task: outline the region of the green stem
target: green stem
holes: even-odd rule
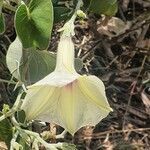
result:
[[[14,150],[15,149],[20,148],[21,145],[17,144],[19,143],[16,143],[17,138],[19,134],[18,130],[13,136],[13,138],[11,140],[10,150]]]
[[[19,124],[14,116],[12,116],[11,119],[11,121],[13,124],[17,129],[21,129],[20,126],[20,124]]]
[[[15,103],[11,109],[10,108],[10,112],[9,110],[6,114],[4,114],[0,117],[0,121],[4,120],[4,119],[13,115],[20,107],[22,103],[21,98],[22,92],[18,97]]]
[[[35,139],[33,143],[32,149],[33,147],[35,150],[39,150],[38,141]]]
[[[83,1],[81,0],[79,0],[76,6],[75,11],[75,12],[69,21],[74,22],[77,16],[77,11],[80,10],[80,7],[83,6]]]
[[[63,147],[63,143],[51,144],[48,143],[42,139],[38,133],[31,131],[22,129],[17,121],[13,115],[11,118],[11,120],[12,122],[15,127],[18,131],[15,133],[19,132],[17,133],[25,133],[29,136],[34,138],[36,143],[35,145],[37,146],[38,143],[41,143],[45,148],[50,149],[56,149],[57,150],[57,148],[61,148],[60,149]],[[15,142],[14,139],[13,142]]]
[[[38,133],[33,132],[28,130],[23,130],[24,132],[30,136],[34,137],[34,138],[44,146],[45,146],[45,148],[49,149],[53,149],[62,148],[63,144],[64,143],[50,144],[48,143],[43,140]]]
[[[75,11],[75,12],[69,21],[65,23],[63,27],[59,30],[60,31],[58,32],[63,31],[63,35],[61,36],[71,36],[69,35],[74,36],[75,35],[74,30],[74,23],[77,16],[77,11],[81,9],[79,8],[83,5],[83,1],[81,0],[79,0],[76,6]]]
[[[82,0],[78,0],[78,2],[76,6],[75,11],[79,10],[81,6],[82,8],[83,5],[83,1]]]

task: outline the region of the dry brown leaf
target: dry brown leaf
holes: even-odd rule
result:
[[[134,0],[134,2],[138,3],[144,7],[150,7],[150,1],[148,0]]]
[[[140,41],[137,45],[138,48],[148,48],[149,50],[150,46],[150,39],[147,39]]]
[[[144,91],[141,93],[141,97],[143,102],[146,107],[150,108],[150,100],[148,96],[146,95]]]
[[[123,0],[122,3],[122,5],[123,11],[127,11],[130,0]]]
[[[146,111],[149,115],[150,113],[150,96],[148,95],[143,91],[142,90],[141,97],[141,98],[146,108]]]
[[[0,142],[0,150],[8,150],[8,149],[5,143],[1,141]]]
[[[107,21],[108,22],[104,24],[103,22],[106,20],[106,17],[103,17],[100,23],[100,21],[97,22],[98,27],[97,31],[101,34],[109,36],[111,38],[119,35],[123,33],[128,29],[130,28],[130,22],[124,23],[126,22],[124,22],[120,19],[116,17],[113,17]]]

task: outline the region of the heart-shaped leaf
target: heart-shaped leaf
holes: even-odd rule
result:
[[[56,61],[55,59],[56,59],[55,55],[50,53],[46,51],[41,51],[30,49],[26,50],[22,48],[22,45],[19,39],[17,37],[16,39],[9,47],[8,52],[7,50],[6,60],[7,66],[10,71],[14,77],[21,81],[25,82],[25,79],[27,83],[30,84],[39,80],[54,70]]]
[[[51,33],[53,24],[53,9],[51,0],[31,0],[28,7],[26,4],[22,3],[18,8],[15,15],[15,25],[17,33],[22,43],[24,48],[36,47],[40,49],[46,49],[48,46]]]
[[[13,43],[12,42],[8,49],[6,57],[6,60],[7,66],[12,75],[19,80],[21,80],[20,71],[20,67],[22,63],[22,56],[23,54],[22,49],[22,45],[19,39],[18,40],[18,36]]]
[[[26,82],[27,80],[28,84],[32,84],[38,81],[43,78],[47,75],[53,71],[54,71],[56,63],[56,54],[48,52],[48,51],[29,50],[28,60],[25,68],[26,68]],[[75,61],[75,69],[79,71],[83,66],[83,64],[81,60],[82,59],[76,58]]]
[[[44,77],[48,74],[52,72],[53,71],[54,71],[56,60],[55,56],[53,55],[55,54],[50,53],[47,51],[30,50],[28,52],[28,60],[26,64],[25,63],[26,73],[26,77],[25,77],[27,82],[29,83],[27,84],[31,84],[35,82],[36,82]]]
[[[53,71],[54,71],[56,63],[56,54],[48,52],[49,51],[39,51],[34,49],[30,49],[26,50],[22,48],[22,45],[19,39],[17,37],[16,39],[9,47],[6,57],[6,61],[8,68],[14,77],[21,81],[26,82],[28,83],[26,84],[31,84],[41,79]],[[78,72],[83,66],[81,59],[77,58],[75,60],[75,67]]]

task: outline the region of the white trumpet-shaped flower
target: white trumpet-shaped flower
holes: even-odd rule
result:
[[[80,128],[86,125],[90,125],[94,126],[95,125],[109,114],[112,110],[109,105],[105,93],[105,88],[103,83],[100,79],[95,76],[88,76],[84,75],[82,76],[77,73],[74,68],[74,45],[72,41],[71,36],[62,35],[58,47],[56,68],[55,71],[51,73],[41,80],[34,84],[28,87],[27,94],[23,102],[22,109],[25,111],[27,120],[34,120],[32,119],[40,120],[46,122],[53,122],[65,128],[69,133],[73,134]]]

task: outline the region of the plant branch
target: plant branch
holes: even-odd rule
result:
[[[4,119],[13,115],[20,107],[22,103],[21,97],[22,93],[21,92],[19,96],[18,96],[16,101],[12,108],[5,114],[4,114],[0,117],[0,121],[4,120]]]
[[[23,130],[25,133],[32,137],[33,137],[40,143],[44,146],[45,146],[45,148],[49,149],[53,149],[62,148],[63,147],[63,143],[51,144],[48,143],[41,138],[39,134],[28,130]]]

